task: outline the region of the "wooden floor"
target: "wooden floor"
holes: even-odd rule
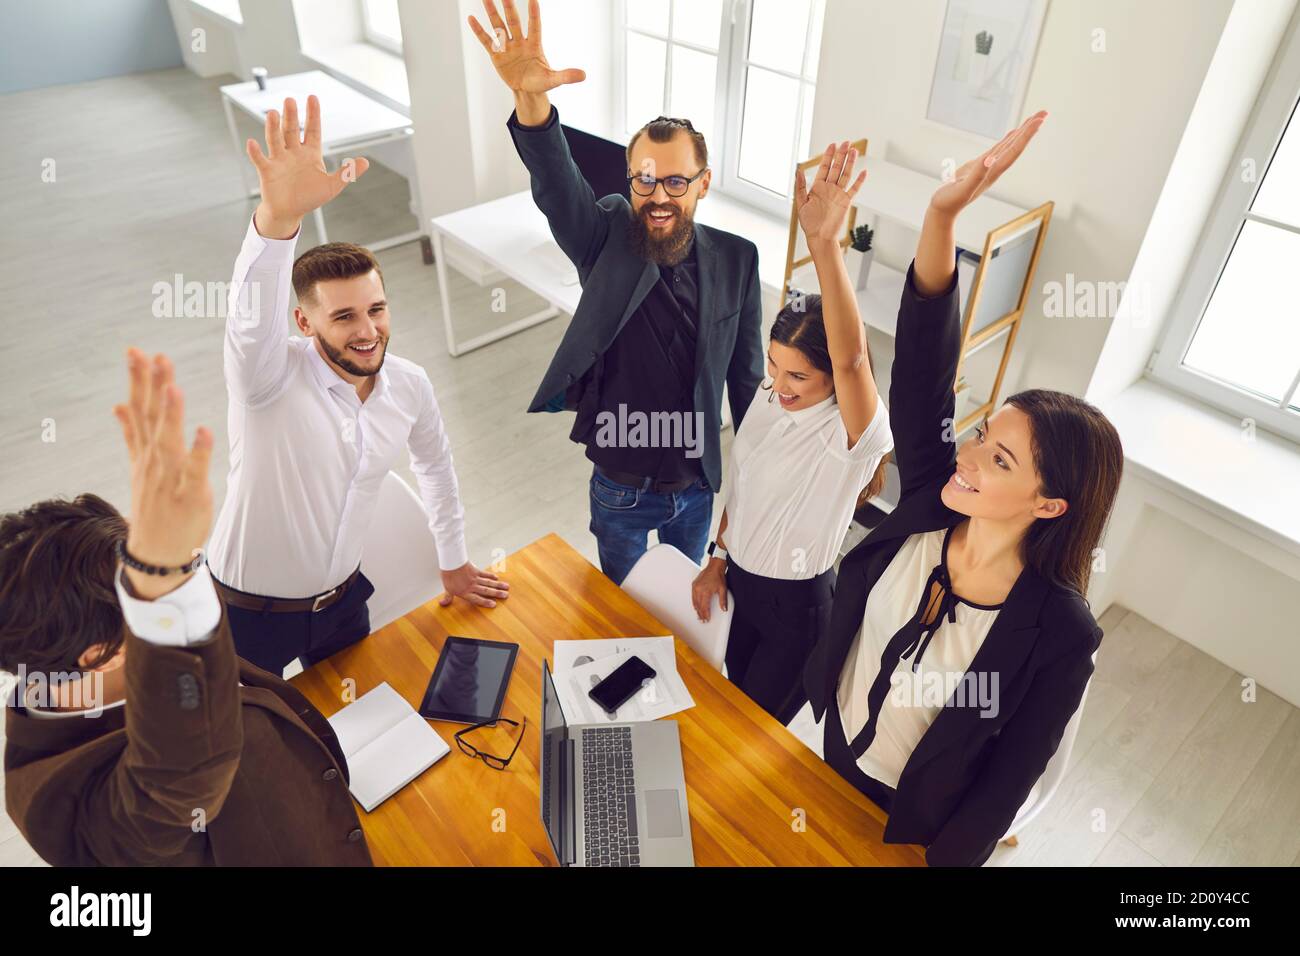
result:
[[[225,399],[221,368],[222,318],[154,318],[155,283],[227,281],[250,213],[216,89],[231,78],[203,80],[184,70],[171,70],[0,96],[0,180],[4,214],[0,237],[0,290],[11,347],[0,420],[0,512],[44,498],[93,490],[127,511],[127,472],[112,405],[126,394],[122,353],[128,345],[170,353],[187,394],[187,420],[212,426],[218,437],[213,476],[218,499],[225,494]],[[989,865],[1300,864],[1300,712],[1264,690],[1253,705],[1240,702],[1241,676],[1132,613],[1114,607],[1103,619],[1106,635],[1067,780],[1015,850],[1000,848]],[[446,354],[435,270],[422,264],[417,244],[379,252],[392,308],[391,350],[427,368],[450,431],[465,507],[470,558],[483,565],[554,530],[595,563],[587,506],[588,461],[567,438],[571,415],[525,415],[526,408],[564,329],[562,317],[455,360]],[[377,165],[326,212],[331,238],[365,241],[414,228],[403,179]],[[452,272],[450,293],[458,335],[466,338],[504,319],[491,309],[494,292]],[[0,813],[0,865],[40,864],[7,817]],[[510,317],[539,309],[540,301],[514,284],[503,281]],[[299,248],[317,242],[308,223]],[[52,159],[55,182],[41,180]]]

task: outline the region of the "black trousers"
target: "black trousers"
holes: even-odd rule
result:
[[[824,719],[823,757],[826,763],[887,813],[891,812],[896,790],[863,772],[853,756],[850,744],[842,727],[837,700],[833,694],[828,705]]]
[[[770,578],[750,573],[728,558],[726,580],[733,612],[725,660],[729,679],[782,724],[789,724],[807,700],[802,683],[803,666],[816,643],[828,626],[834,593],[835,574],[832,568],[814,578],[797,580]]]
[[[227,605],[227,615],[238,655],[278,677],[293,659],[301,657],[305,666],[309,666],[365,638],[370,632],[367,600],[374,592],[374,586],[362,573],[338,602],[320,611],[279,612],[259,611]]]

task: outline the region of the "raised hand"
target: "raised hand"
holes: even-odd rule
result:
[[[517,100],[542,97],[549,91],[562,85],[580,82],[585,79],[585,72],[579,69],[553,70],[543,53],[541,17],[538,0],[529,0],[529,35],[525,35],[513,0],[503,0],[505,20],[498,11],[495,0],[483,0],[483,5],[493,32],[486,31],[474,16],[468,16],[469,26],[490,57],[493,65],[502,80],[516,95]],[[549,116],[549,103],[543,99],[536,102],[534,112],[539,112],[545,102],[545,115],[519,116],[524,125],[538,125]]]
[[[999,142],[976,158],[958,168],[952,180],[944,183],[935,192],[925,215],[916,255],[913,275],[917,292],[927,296],[938,295],[950,286],[955,268],[955,223],[959,213],[985,191],[1016,161],[1047,118],[1047,111],[1039,111],[1028,118],[1017,128],[1007,133]]]
[[[944,183],[932,196],[930,207],[934,211],[949,216],[955,216],[985,191],[1014,163],[1043,124],[1048,115],[1046,111],[1039,111],[1028,118],[1018,127],[1010,131],[993,147],[958,168],[952,180]]]
[[[255,214],[255,221],[260,234],[269,238],[291,238],[297,231],[303,217],[332,200],[352,181],[364,174],[369,162],[363,158],[348,160],[334,172],[327,171],[321,152],[321,122],[319,100],[312,94],[307,100],[307,119],[305,131],[300,129],[297,102],[292,99],[285,99],[283,116],[276,110],[268,111],[265,118],[266,153],[251,137],[246,143],[246,149],[260,180],[262,200]]]
[[[837,146],[833,143],[828,145],[815,175],[811,188],[807,186],[803,173],[797,169],[795,176],[795,200],[800,225],[808,241],[840,239],[844,234],[851,204],[867,175],[865,169],[854,181],[853,169],[858,156],[857,150],[846,141]]]
[[[213,496],[208,476],[213,440],[210,430],[199,426],[192,446],[187,450],[184,439],[184,402],[182,390],[174,383],[174,369],[169,359],[160,353],[151,360],[137,349],[127,350],[130,385],[128,404],[115,406],[113,411],[121,426],[131,465],[132,501],[127,542],[127,553],[144,563],[174,568],[189,563],[210,532],[213,516]],[[151,599],[174,589],[187,578],[181,575],[149,575],[127,568],[127,578],[138,596]]]
[[[442,571],[441,576],[445,591],[439,601],[441,606],[449,606],[456,597],[461,597],[468,602],[483,607],[495,607],[497,600],[505,600],[509,595],[509,585],[495,574],[478,569],[470,561],[453,571]]]

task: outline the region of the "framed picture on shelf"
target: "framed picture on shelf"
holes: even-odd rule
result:
[[[996,140],[1019,121],[1048,0],[948,0],[927,112],[928,120]]]

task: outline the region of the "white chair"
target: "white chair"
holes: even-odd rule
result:
[[[428,516],[418,496],[397,473],[389,471],[383,480],[377,504],[364,540],[361,563],[363,571],[374,587],[374,593],[367,601],[372,633],[437,596],[442,590],[435,544],[428,526]],[[282,679],[289,680],[304,671],[303,660],[298,658],[288,664],[282,672]]]
[[[1002,840],[1011,846],[1017,845],[1016,836],[1039,814],[1058,788],[1065,775],[1068,762],[1078,731],[1091,680],[1090,679],[1075,711],[1066,727],[1056,750],[1038,781],[1034,785]],[[1095,668],[1096,656],[1094,652],[1093,661]]]
[[[428,525],[428,516],[419,497],[399,475],[391,471],[384,478],[377,504],[365,536],[361,561],[362,571],[374,586],[374,593],[368,600],[371,631],[376,631],[437,596],[443,590],[434,539]]]
[[[691,584],[702,568],[673,546],[660,543],[648,549],[637,562],[622,583],[622,588],[717,670],[722,671],[733,606],[721,611],[715,596],[709,622],[701,622],[696,615],[691,598]]]

